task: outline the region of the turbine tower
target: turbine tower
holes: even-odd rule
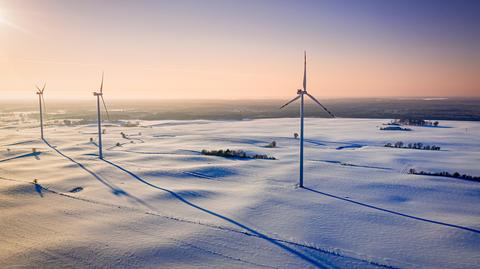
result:
[[[43,120],[43,113],[45,110],[45,104],[44,100],[43,95],[46,85],[46,82],[41,90],[36,84],[37,91],[38,90],[36,93],[38,95],[39,99],[40,120],[40,125],[41,139],[44,140]]]
[[[107,117],[109,120],[109,116],[108,112],[103,96],[103,86],[104,74],[102,71],[102,78],[100,87],[99,92],[93,92],[93,95],[97,97],[97,111],[98,131],[98,138],[99,158],[103,160],[102,143],[102,134],[101,119],[101,115],[100,98],[102,102],[105,109],[106,115],[107,113]]]
[[[301,103],[300,106],[300,156],[299,179],[299,187],[303,187],[303,183],[304,179],[303,174],[304,168],[303,170],[304,150],[304,95],[306,95],[310,98],[321,107],[333,118],[335,117],[327,108],[320,103],[317,99],[307,92],[306,64],[306,50],[304,53],[304,66],[303,85],[303,89],[297,89],[297,96],[279,108],[281,109],[285,107],[291,103],[299,99]]]

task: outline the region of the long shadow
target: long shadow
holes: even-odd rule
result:
[[[349,144],[344,146],[340,146],[336,148],[336,150],[351,149],[358,149],[364,147],[365,145],[353,143],[354,144]]]
[[[82,164],[73,159],[62,152],[55,147],[57,146],[52,146],[48,141],[44,139],[45,144],[52,149],[65,158],[74,163],[92,176],[104,185],[108,187],[114,195],[119,196],[124,196],[137,202],[138,203],[143,205],[150,209],[154,209],[142,200],[136,197],[131,195],[122,189],[107,181],[103,179],[98,175],[94,172],[89,169]]]
[[[326,144],[315,140],[309,139],[304,139],[305,142],[313,144],[319,146],[326,146]]]
[[[237,221],[205,208],[204,208],[189,201],[177,193],[171,190],[157,186],[143,179],[137,175],[130,171],[110,161],[103,159],[103,161],[123,171],[139,181],[147,185],[156,189],[161,190],[168,193],[180,201],[192,207],[208,214],[214,216],[230,223],[245,230],[258,237],[263,239],[288,252],[319,268],[330,268],[334,266],[330,264],[327,265],[325,261],[319,261],[309,257],[302,253],[275,240],[266,235],[259,232]]]
[[[359,143],[349,142],[345,142],[333,141],[318,139],[304,139],[305,142],[307,142],[318,145],[327,145],[327,143],[330,144],[339,144],[344,145],[357,144]]]
[[[42,153],[40,152],[34,152],[26,154],[25,154],[18,156],[13,157],[1,160],[0,161],[0,162],[4,162],[16,159],[27,157],[33,157],[38,160],[41,158],[37,157]]]
[[[138,151],[130,150],[127,149],[123,150],[119,150],[119,152],[125,152],[141,154],[150,155],[181,155],[194,156],[201,155],[201,152],[192,150],[178,150],[174,152],[154,152]],[[186,154],[188,153],[195,153],[193,154]],[[186,153],[181,153],[181,151],[185,152]],[[130,143],[125,143],[128,144]]]
[[[36,141],[34,140],[28,140],[26,141],[22,141],[9,144],[1,145],[2,147],[9,146],[19,145],[28,143]]]
[[[406,214],[387,209],[382,208],[364,203],[334,195],[316,190],[307,187],[303,187],[303,189],[316,193],[327,196],[333,198],[341,200],[355,204],[369,208],[385,212],[400,216],[405,217],[416,220],[444,226],[460,229],[480,234],[480,230],[453,224],[443,222],[427,219]]]
[[[313,159],[309,161],[319,162],[323,162],[327,163],[336,164],[344,166],[349,166],[353,167],[366,168],[376,169],[383,170],[393,170],[392,168],[375,166],[361,165],[354,164],[341,162],[342,161],[328,160],[315,160]]]

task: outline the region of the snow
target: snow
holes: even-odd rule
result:
[[[47,144],[38,139],[39,131],[32,123],[24,124],[10,120],[0,121],[0,268],[19,267],[34,267],[251,268],[473,268],[480,264],[480,183],[452,178],[406,174],[411,167],[417,170],[457,172],[480,176],[480,122],[441,121],[441,125],[451,128],[412,127],[412,132],[381,131],[378,127],[389,120],[369,119],[306,119],[305,168],[305,188],[295,188],[298,178],[298,141],[292,137],[298,130],[298,119],[285,118],[242,121],[140,121],[138,127],[107,126],[104,137],[105,161],[97,159],[97,146],[88,140],[96,134],[96,125],[66,126],[49,125],[45,130]],[[273,156],[278,160],[243,160],[200,155],[202,149],[215,150],[228,148]],[[441,146],[441,151],[387,148],[382,145],[398,141],[409,143],[419,142]],[[264,147],[273,141],[277,142],[277,148]],[[131,139],[121,138],[122,131]],[[38,178],[38,186],[31,183]]]

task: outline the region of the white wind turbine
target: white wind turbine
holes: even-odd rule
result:
[[[307,92],[306,64],[306,50],[304,53],[304,68],[303,85],[303,89],[298,89],[297,94],[298,96],[288,102],[279,108],[281,109],[285,107],[291,103],[299,99],[301,100],[300,111],[300,161],[299,182],[299,187],[303,187],[303,170],[304,140],[304,95],[306,95],[312,99],[316,103],[324,109],[331,117],[335,117],[327,108],[320,103],[317,99]]]
[[[103,160],[102,143],[102,139],[101,114],[100,99],[101,99],[107,115],[108,120],[109,116],[108,112],[103,96],[103,86],[104,74],[102,71],[102,78],[99,92],[93,92],[93,95],[97,97],[97,111],[98,131],[98,138],[99,158]]]
[[[38,90],[36,93],[38,95],[39,99],[40,120],[40,127],[41,135],[41,139],[44,140],[43,120],[43,113],[45,110],[46,109],[44,100],[43,95],[46,86],[46,82],[41,90],[36,84],[37,91]]]

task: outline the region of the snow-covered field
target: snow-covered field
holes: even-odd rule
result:
[[[143,122],[137,127],[107,126],[104,138],[105,160],[97,159],[96,125],[46,127],[47,144],[40,140],[38,127],[13,121],[2,121],[0,128],[0,268],[50,268],[54,267],[111,268],[310,268],[478,268],[480,261],[480,183],[453,178],[413,175],[406,173],[411,168],[433,172],[448,171],[480,176],[480,122],[441,121],[443,128],[413,127],[411,132],[378,130],[384,120],[354,119],[306,119],[305,188],[295,188],[298,178],[298,140],[293,139],[293,133],[298,131],[298,119],[268,119],[248,121],[171,121]],[[199,151],[228,148],[274,156],[278,160],[242,160],[200,155]],[[440,146],[442,151],[430,151],[382,147],[386,142],[419,142]],[[277,141],[278,148],[264,147],[272,141]],[[130,139],[121,138],[121,131]],[[31,184],[37,178],[39,185]]]

